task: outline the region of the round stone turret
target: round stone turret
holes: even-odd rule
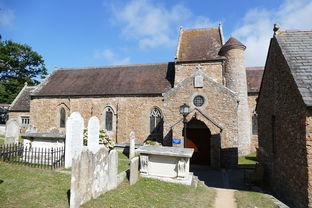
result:
[[[238,150],[240,155],[242,155],[250,153],[251,139],[251,120],[249,107],[248,102],[247,86],[246,75],[246,71],[244,61],[244,53],[246,46],[232,36],[223,46],[220,51],[219,54],[226,57],[223,74],[225,79],[225,86],[238,94],[238,98],[239,102],[238,107],[238,136],[239,134],[238,143]]]

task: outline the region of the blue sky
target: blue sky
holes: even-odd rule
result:
[[[21,43],[26,43],[42,55],[50,72],[56,67],[79,67],[162,62],[173,61],[176,49],[179,27],[189,28],[204,27],[215,27],[222,21],[225,38],[226,40],[232,34],[247,46],[246,55],[246,66],[252,66],[264,65],[269,41],[273,33],[272,29],[274,23],[279,23],[282,29],[312,29],[312,0],[256,0],[214,1],[206,0],[200,1],[166,0],[132,0],[128,1],[114,0],[94,0],[90,1],[84,0],[0,0],[0,33],[3,40],[9,39]]]

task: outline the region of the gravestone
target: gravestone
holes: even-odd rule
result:
[[[130,134],[130,143],[129,154],[129,158],[132,159],[135,155],[135,134],[136,133],[132,132]]]
[[[112,166],[110,163],[112,161],[116,162],[115,159],[110,160],[109,151],[106,147],[102,146],[96,153],[92,153],[89,149],[83,147],[83,150],[78,156],[73,159],[71,181],[71,182],[70,208],[77,208],[93,198],[94,199],[98,197],[102,194],[112,189],[109,184],[111,183],[110,179],[112,178],[110,170],[109,170]],[[116,179],[116,184],[113,188],[117,188],[117,169],[116,171],[115,177]],[[115,153],[110,154],[111,155],[117,154],[116,150]],[[113,165],[116,167],[119,167],[117,165]]]
[[[100,148],[99,141],[99,129],[100,131],[99,123],[99,119],[96,117],[94,116],[89,120],[88,125],[88,148],[92,153],[96,153],[99,149]]]
[[[65,168],[70,168],[72,164],[72,160],[73,158],[78,156],[81,152],[83,147],[83,133],[84,123],[83,119],[80,114],[81,113],[75,112],[70,115],[70,116],[67,121],[66,136],[65,145]]]
[[[108,175],[109,179],[108,188],[109,190],[117,188],[117,184],[118,166],[118,152],[114,149],[110,151],[109,156],[109,161],[108,166],[109,164],[108,171],[109,171]]]
[[[134,185],[138,180],[139,174],[139,157],[135,157],[131,159],[130,164],[130,175],[129,179],[130,185]]]
[[[14,143],[16,139],[17,140],[20,135],[20,127],[18,121],[15,119],[9,119],[6,123],[6,133],[5,135],[6,139],[6,143]]]

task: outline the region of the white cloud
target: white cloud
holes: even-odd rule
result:
[[[273,34],[273,27],[274,23],[279,23],[281,27],[281,30],[300,29],[312,29],[312,1],[308,0],[285,0],[282,5],[278,8],[273,10],[262,9],[262,10],[255,8],[248,11],[243,20],[243,23],[234,32],[234,36],[240,40],[247,46],[246,53],[246,66],[255,66],[257,65],[264,66],[269,45],[270,39]]]
[[[112,65],[122,65],[129,64],[131,59],[130,58],[130,57],[121,58],[116,55],[112,50],[108,49],[103,49],[105,50],[95,50],[94,54],[94,58],[97,59],[104,59]]]
[[[165,46],[169,47],[176,46],[177,34],[180,25],[188,27],[205,27],[213,25],[207,17],[199,16],[194,16],[191,11],[181,4],[178,4],[166,9],[164,5],[156,3],[156,1],[148,0],[131,0],[130,2],[124,5],[116,5],[116,3],[112,4],[113,18],[114,21],[124,26],[122,33],[123,37],[136,39],[140,47],[143,48],[147,48],[161,46]]]
[[[15,17],[14,12],[11,10],[3,8],[0,4],[0,26],[10,26],[12,23]]]

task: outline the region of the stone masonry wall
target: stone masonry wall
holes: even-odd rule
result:
[[[306,143],[307,153],[308,177],[308,206],[311,207],[312,207],[312,109],[308,109],[307,111],[306,124]]]
[[[223,79],[222,78],[222,62],[220,61],[221,62],[201,63],[180,63],[175,65],[175,85],[176,85],[181,82],[185,79],[189,77],[194,73],[197,71],[203,72],[204,74],[217,82],[222,83]]]
[[[21,116],[30,116],[30,112],[9,112],[9,119],[17,119],[15,120],[19,123],[21,130],[20,128],[21,133],[24,133],[26,131],[27,127],[27,125],[22,125],[21,122]]]
[[[244,62],[244,50],[240,48],[233,48],[225,52],[226,59],[225,64],[225,70],[224,74],[226,85],[228,88],[238,93],[239,106],[238,107],[238,123],[240,154],[243,155],[250,153],[251,135],[251,121],[247,95],[247,87],[246,72]]]
[[[163,111],[162,97],[112,97],[110,98],[72,98],[68,99],[60,98],[36,98],[31,100],[31,123],[38,128],[38,132],[47,132],[53,129],[59,129],[59,131],[65,132],[65,129],[59,128],[59,121],[60,109],[62,106],[66,110],[66,114],[69,115],[73,112],[79,112],[86,122],[93,116],[97,116],[100,120],[100,128],[104,129],[104,120],[103,109],[107,106],[111,106],[116,111],[117,125],[116,132],[110,135],[117,143],[122,143],[128,141],[130,132],[133,131],[136,133],[138,141],[142,142],[146,140],[150,133],[150,111],[155,105]],[[87,127],[87,123],[85,123],[85,127]]]
[[[272,39],[269,54],[261,88],[257,109],[258,117],[258,123],[259,149],[257,157],[260,163],[264,168],[265,172],[264,178],[266,183],[269,183],[275,195],[291,207],[308,207],[308,180],[307,159],[306,136],[306,109],[293,78],[290,73],[290,70],[275,39]],[[311,153],[311,147],[307,150]],[[275,115],[275,123],[273,119]],[[308,141],[307,145],[310,145]]]
[[[251,152],[254,153],[255,153],[257,148],[258,148],[258,136],[257,132],[253,133],[254,132],[253,128],[257,128],[257,120],[255,121],[252,119],[255,113],[256,104],[257,104],[258,93],[254,94],[248,94],[248,103],[250,110],[251,126],[252,126],[251,131],[252,129],[251,142]]]
[[[164,94],[164,136],[168,136],[168,138],[180,138],[182,141],[181,145],[183,148],[183,134],[182,136],[183,127],[182,116],[179,112],[179,107],[185,103],[189,105],[191,112],[196,108],[193,104],[193,99],[195,95],[202,95],[205,99],[205,104],[201,107],[197,107],[197,109],[207,116],[223,128],[221,137],[221,148],[225,150],[228,148],[237,148],[238,145],[237,140],[238,136],[237,127],[237,100],[236,95],[221,84],[214,81],[204,76],[204,88],[194,88],[194,83],[193,81],[195,74],[185,80],[173,89]],[[199,120],[205,123],[207,126],[212,125],[208,119],[204,119],[203,116],[199,116]],[[235,160],[235,156],[230,159]],[[237,162],[237,156],[236,159],[233,163]],[[190,114],[193,116],[194,112]],[[198,115],[201,114],[197,112]],[[212,128],[211,130],[213,134]]]

